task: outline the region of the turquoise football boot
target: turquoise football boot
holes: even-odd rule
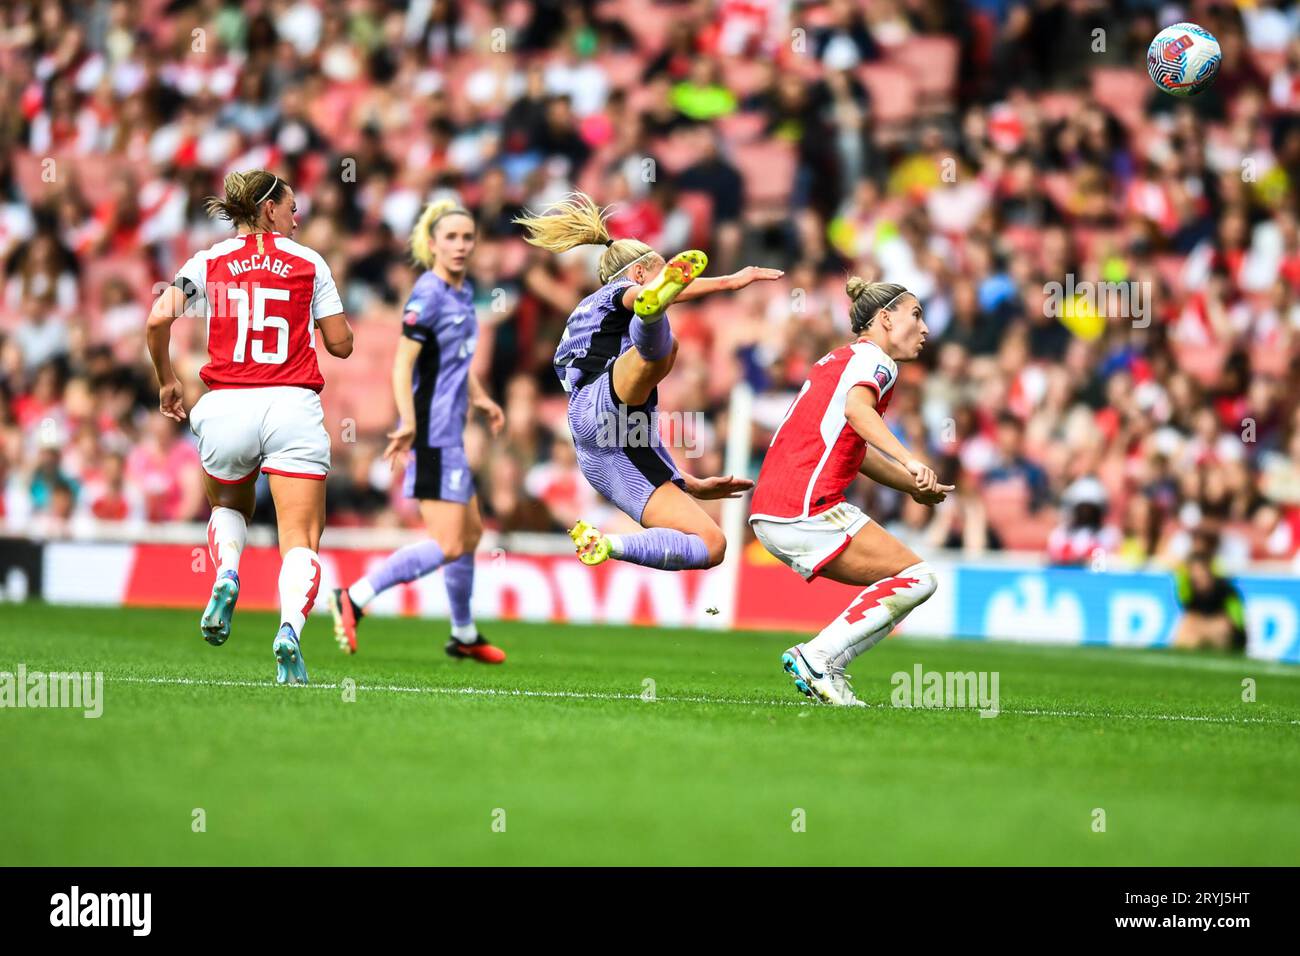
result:
[[[237,572],[230,570],[222,573],[214,583],[210,600],[201,619],[200,627],[205,640],[212,646],[221,646],[229,638],[233,613],[238,599],[240,584]]]
[[[308,684],[308,677],[298,637],[289,623],[283,623],[273,643],[273,650],[277,664],[276,680],[278,684]]]

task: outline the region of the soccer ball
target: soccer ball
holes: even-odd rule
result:
[[[1164,92],[1181,97],[1196,95],[1210,86],[1217,75],[1221,62],[1221,50],[1218,41],[1211,33],[1195,23],[1181,22],[1162,29],[1150,44],[1147,58],[1148,72],[1153,82]]]

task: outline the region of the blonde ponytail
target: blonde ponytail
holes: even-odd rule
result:
[[[432,242],[434,231],[439,221],[447,215],[456,214],[466,215],[473,221],[473,215],[452,198],[445,198],[427,203],[410,233],[409,243],[413,260],[426,270],[433,267],[435,259]]]
[[[611,239],[607,229],[608,208],[601,210],[591,197],[581,192],[572,192],[540,214],[527,213],[512,220],[525,228],[525,242],[550,252],[562,253],[583,245],[602,245],[606,247],[599,260],[598,277],[603,286],[638,260],[653,260],[658,258],[653,248],[637,239]]]

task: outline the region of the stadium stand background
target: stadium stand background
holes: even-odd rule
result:
[[[489,526],[504,531],[559,531],[580,515],[614,521],[577,472],[550,359],[570,306],[594,284],[587,250],[550,258],[525,246],[509,219],[578,187],[618,207],[611,228],[667,251],[700,246],[721,270],[751,263],[784,267],[786,280],[672,310],[680,360],[660,393],[665,411],[705,412],[691,471],[719,473],[734,383],[756,389],[750,474],[810,363],[847,338],[847,274],[905,282],[925,303],[932,343],[922,361],[907,368],[889,421],[960,489],[934,512],[863,482],[853,490],[861,506],[917,546],[1046,551],[1058,563],[1086,563],[1102,550],[1125,567],[1180,559],[1196,530],[1213,533],[1224,561],[1293,560],[1300,549],[1300,105],[1300,6],[1189,3],[1183,13],[1214,31],[1223,46],[1223,70],[1212,90],[1189,102],[1158,94],[1142,69],[1161,6],[1149,3],[979,2],[499,2],[60,2],[37,0],[0,9],[0,519],[7,530],[41,538],[92,535],[106,527],[207,519],[190,433],[161,418],[142,339],[149,298],[191,253],[225,232],[199,208],[229,169],[267,166],[294,183],[301,209],[299,238],[328,257],[357,333],[357,352],[345,363],[321,355],[334,456],[330,524],[400,528],[416,522],[377,456],[394,415],[387,379],[403,298],[413,279],[404,239],[423,201],[451,189],[478,213],[482,237],[471,271],[480,307],[482,369],[508,416],[508,433],[494,442],[475,424],[466,437]],[[1046,304],[1050,282],[1137,282],[1150,312],[1107,318],[1081,304],[1057,318]],[[205,333],[195,320],[177,323],[180,374],[195,389]]]

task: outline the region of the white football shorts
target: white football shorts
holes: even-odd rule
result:
[[[806,580],[812,580],[821,570],[844,550],[852,539],[871,519],[857,507],[847,502],[841,503],[812,517],[786,521],[778,521],[756,516],[750,518],[750,523],[758,539],[768,551]]]
[[[270,386],[266,387],[215,389],[204,394],[189,413],[190,430],[198,437],[198,448],[203,468],[211,477],[223,483],[239,483],[261,471],[268,474],[324,480],[330,468],[330,440],[326,429],[319,395],[310,389],[292,386]]]

